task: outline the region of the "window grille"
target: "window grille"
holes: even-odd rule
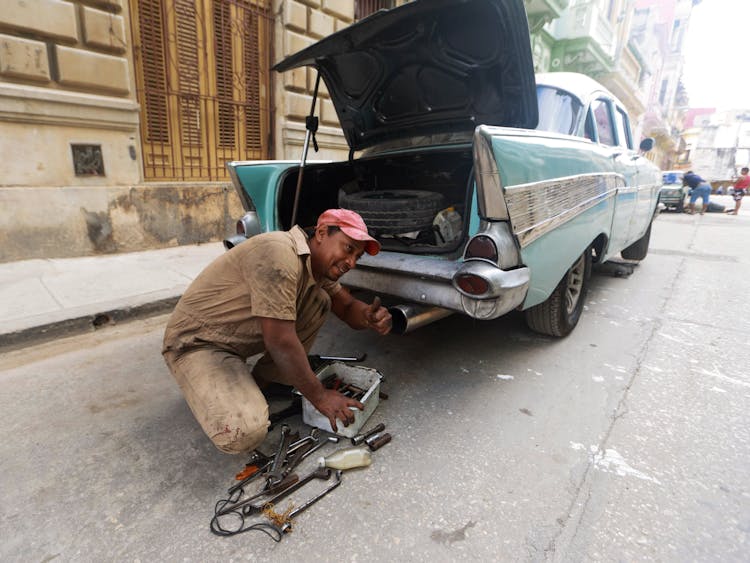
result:
[[[141,137],[143,146],[144,178],[151,181],[222,180],[227,178],[225,163],[230,160],[261,159],[269,157],[270,55],[272,24],[269,0],[134,0],[130,2],[138,100],[141,105]]]

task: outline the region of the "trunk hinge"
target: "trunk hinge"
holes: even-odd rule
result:
[[[311,137],[315,152],[318,152],[319,148],[315,136],[318,129],[319,121],[315,114],[315,107],[317,100],[320,78],[320,70],[318,69],[312,100],[310,114],[305,119],[306,132],[301,160],[299,169],[296,189],[291,220],[291,227],[295,226],[297,215],[299,198],[302,184],[303,174],[307,156],[310,141]]]

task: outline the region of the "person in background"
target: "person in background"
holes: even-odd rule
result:
[[[728,214],[737,215],[741,206],[742,199],[750,187],[750,174],[749,176],[750,169],[747,167],[742,167],[740,176],[734,185],[734,191],[733,198],[735,202],[735,206],[734,210],[727,211]]]
[[[704,180],[692,171],[688,171],[683,177],[683,186],[688,185],[691,189],[689,208],[689,213],[692,214],[695,212],[695,204],[698,198],[700,197],[702,201],[702,207],[700,213],[703,214],[707,210],[711,191],[711,187],[709,183]]]

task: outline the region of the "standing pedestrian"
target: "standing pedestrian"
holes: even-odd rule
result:
[[[728,211],[727,214],[737,215],[741,206],[742,199],[750,187],[750,174],[749,176],[750,169],[747,167],[742,167],[740,176],[734,185],[734,191],[733,198],[735,202],[735,206],[734,210]]]
[[[692,214],[695,212],[695,204],[698,198],[700,197],[702,201],[702,206],[700,214],[704,214],[708,207],[711,188],[710,184],[692,171],[688,171],[683,178],[683,186],[687,185],[691,188],[689,208],[689,213]]]

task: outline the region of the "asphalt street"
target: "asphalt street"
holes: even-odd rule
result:
[[[403,337],[352,332],[333,318],[326,324],[313,351],[338,356],[367,352],[366,365],[382,371],[388,399],[380,403],[368,426],[385,421],[394,441],[375,453],[371,467],[345,472],[341,486],[296,519],[294,530],[278,544],[257,531],[225,539],[209,533],[212,510],[246,460],[217,452],[195,422],[158,354],[166,316],[133,322],[5,354],[0,359],[0,413],[0,561],[333,561],[747,561],[750,545],[750,379],[748,280],[750,276],[750,218],[712,214],[691,216],[663,213],[654,224],[650,255],[625,278],[615,268],[594,274],[587,306],[578,328],[561,341],[531,334],[519,314],[484,323],[455,315]],[[322,482],[302,495],[294,498],[297,505],[323,486]]]

